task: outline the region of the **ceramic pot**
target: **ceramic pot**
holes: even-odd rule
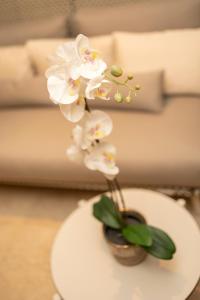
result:
[[[119,263],[123,265],[130,266],[138,265],[140,263],[146,258],[147,254],[145,250],[142,247],[128,243],[123,237],[119,230],[113,229],[105,225],[103,225],[103,230],[104,236],[109,246],[110,250],[112,254]],[[139,213],[135,211],[132,210],[122,211],[123,217],[126,220],[127,224],[146,224],[146,221],[144,217]]]

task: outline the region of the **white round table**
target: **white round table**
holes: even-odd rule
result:
[[[138,266],[130,267],[123,266],[117,263],[110,253],[102,233],[102,225],[92,215],[92,206],[94,202],[99,200],[99,195],[82,205],[76,210],[71,215],[64,223],[57,235],[52,249],[51,266],[53,278],[55,284],[61,296],[66,300],[175,300],[185,300],[190,294],[199,280],[200,274],[200,235],[198,227],[191,215],[187,212],[185,208],[181,207],[170,198],[162,194],[151,191],[139,189],[127,189],[123,191],[125,198],[127,207],[137,210],[144,215],[148,223],[164,230],[174,239],[177,247],[177,252],[173,260],[167,261],[159,260],[149,255],[145,261]]]

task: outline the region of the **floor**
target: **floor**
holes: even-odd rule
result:
[[[86,200],[98,194],[98,192],[68,190],[64,190],[60,189],[58,190],[54,189],[22,187],[0,186],[0,215],[13,216],[20,216],[24,217],[49,219],[62,221],[76,208],[80,200]],[[200,226],[200,201],[198,197],[192,201],[187,202],[187,207],[193,215]],[[195,292],[190,296],[189,300],[196,300],[200,299],[200,283],[196,288]]]
[[[92,191],[69,190],[59,189],[41,188],[37,188],[13,186],[0,186],[0,215],[5,215],[24,216],[31,217],[52,219],[59,220],[63,220],[77,207],[79,200],[86,200],[98,194],[98,192]],[[198,197],[197,198],[187,202],[187,208],[192,214],[200,226],[200,201]]]
[[[64,220],[77,206],[79,200],[84,199],[88,199],[93,196],[97,194],[97,192],[66,190],[60,189],[58,190],[54,189],[22,187],[18,187],[0,186],[0,215],[8,215],[32,217],[50,219],[60,220]]]

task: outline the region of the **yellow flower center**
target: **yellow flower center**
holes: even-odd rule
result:
[[[81,51],[81,53],[85,62],[87,63],[89,62],[93,62],[100,57],[99,56],[99,55],[97,51],[92,50],[84,48],[82,48]]]
[[[90,134],[92,135],[94,139],[98,139],[103,138],[105,134],[104,135],[104,131],[101,129],[101,125],[99,124],[95,125],[97,126],[91,128],[90,130]]]
[[[107,92],[105,88],[101,87],[97,89],[95,94],[97,98],[98,97],[106,97],[107,96]]]
[[[76,102],[77,107],[79,105],[81,105],[84,100],[84,98],[82,96],[78,98]]]
[[[80,80],[78,80],[80,79],[74,80],[71,78],[69,79],[67,85],[68,83],[68,88],[70,96],[74,96],[76,94],[77,90],[77,88],[78,88],[80,84]]]
[[[108,152],[104,152],[103,154],[105,163],[106,163],[106,165],[110,168],[114,167],[115,162],[115,158],[113,154],[113,153]]]

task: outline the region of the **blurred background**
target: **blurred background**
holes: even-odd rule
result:
[[[96,173],[92,174],[83,167],[75,166],[67,160],[64,154],[66,148],[70,143],[70,134],[71,128],[59,113],[59,109],[49,99],[46,86],[45,72],[49,65],[49,58],[63,42],[67,42],[79,33],[83,33],[90,38],[91,45],[99,50],[108,65],[119,64],[125,72],[134,72],[134,84],[140,84],[142,90],[129,106],[124,102],[120,106],[110,100],[107,104],[97,101],[94,105],[110,111],[114,123],[115,129],[110,139],[118,147],[118,162],[121,169],[120,180],[124,186],[145,186],[185,189],[192,191],[200,186],[199,129],[199,95],[200,59],[199,54],[200,40],[200,0],[154,0],[150,1],[142,0],[54,0],[7,0],[0,3],[0,131],[1,138],[0,157],[0,183],[39,187],[94,189],[105,189],[104,179]],[[128,133],[135,137],[130,140]]]
[[[140,32],[184,28],[193,28],[199,26],[199,5],[198,0],[170,0],[166,2],[161,0],[152,0],[151,2],[143,0],[61,0],[54,1],[52,0],[34,0],[19,0],[15,1],[9,0],[1,1],[0,20],[1,29],[0,42],[1,45],[21,44],[25,42],[29,39],[38,38],[56,38],[74,36],[79,32],[83,32],[87,35],[95,35],[108,34],[114,31],[125,31]]]
[[[8,265],[9,256],[13,235],[19,242],[23,224],[35,232],[35,250],[38,246],[38,234],[33,227],[42,228],[40,240],[46,241],[44,237],[49,235],[49,248],[54,234],[61,221],[75,209],[79,200],[88,198],[107,189],[103,176],[69,161],[65,154],[66,149],[71,143],[71,125],[63,118],[58,107],[49,100],[46,84],[45,72],[49,65],[49,58],[55,51],[58,46],[81,33],[89,37],[92,46],[100,51],[108,65],[116,64],[121,66],[126,74],[131,71],[134,75],[134,84],[139,84],[142,88],[138,96],[128,106],[125,102],[120,106],[112,100],[107,104],[97,101],[94,106],[108,111],[114,123],[114,130],[109,139],[117,148],[117,162],[120,168],[119,181],[123,187],[137,187],[158,190],[171,196],[175,199],[184,198],[187,207],[199,223],[200,219],[200,105],[200,0],[31,0],[0,0],[0,220],[3,230],[0,246],[8,260],[5,265],[5,280],[0,283],[0,287],[6,300],[23,299],[39,299],[39,294],[33,291],[35,274],[49,290],[41,289],[41,296],[46,300],[52,294],[53,288],[50,282],[48,268],[43,268],[44,273],[36,273],[41,261],[35,261],[35,273],[18,263],[24,260],[23,256],[16,258],[15,265],[24,270],[30,286],[20,289],[20,284],[12,271],[12,265]],[[28,253],[21,236],[22,253]],[[14,286],[15,295],[9,293],[10,284]],[[44,254],[46,266],[49,261]],[[29,297],[31,289],[34,298]],[[18,228],[18,233],[13,232],[14,228]],[[24,236],[29,234],[28,228]],[[49,223],[43,223],[47,218]]]

